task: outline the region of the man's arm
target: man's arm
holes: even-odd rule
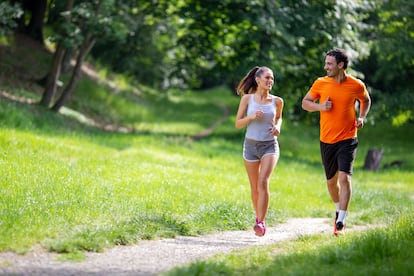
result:
[[[360,108],[359,117],[363,118],[365,119],[370,109],[371,105],[371,99],[368,93],[367,93],[364,99],[360,103]]]
[[[310,92],[308,92],[305,96],[302,101],[302,108],[307,111],[311,112],[320,111],[327,111],[331,109],[332,107],[332,102],[329,97],[322,103],[321,104],[316,102],[317,99],[312,96]]]
[[[367,92],[365,97],[361,102],[360,100],[360,105],[359,116],[356,123],[356,127],[359,128],[363,127],[367,115],[370,109],[371,105],[371,99],[368,93]]]

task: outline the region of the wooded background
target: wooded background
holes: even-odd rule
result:
[[[40,43],[54,45],[54,57],[48,74],[43,77],[44,92],[39,104],[55,111],[60,109],[73,91],[80,76],[80,69],[83,62],[88,59],[108,68],[114,72],[121,73],[162,92],[170,88],[201,90],[227,84],[234,92],[234,86],[249,69],[256,65],[266,65],[274,70],[276,81],[273,93],[282,96],[286,103],[285,116],[295,119],[310,119],[306,112],[301,112],[300,101],[316,77],[326,75],[323,69],[324,53],[334,47],[344,48],[350,55],[351,61],[349,72],[362,79],[367,85],[372,97],[374,112],[370,114],[370,120],[389,119],[400,124],[413,123],[414,96],[411,80],[414,76],[414,2],[410,0],[324,0],[312,1],[302,0],[290,1],[254,0],[250,1],[232,0],[70,0],[63,1],[51,0],[2,0],[0,4],[0,36],[9,38],[17,34],[23,34]],[[69,71],[72,78],[62,87],[58,88],[59,75]],[[69,60],[76,60],[75,66],[70,66]],[[57,89],[63,90],[57,96]]]

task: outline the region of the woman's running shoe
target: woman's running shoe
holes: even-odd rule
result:
[[[266,229],[264,222],[257,222],[254,227],[255,234],[256,236],[260,236],[260,237],[265,235]]]

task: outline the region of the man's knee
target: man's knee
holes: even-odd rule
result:
[[[351,183],[351,175],[345,172],[340,171],[339,174],[338,178],[340,185],[350,185]]]

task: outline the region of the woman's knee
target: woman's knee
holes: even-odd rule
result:
[[[259,179],[258,183],[257,188],[259,191],[259,192],[268,191],[269,183],[269,181],[268,180],[264,180],[260,181]]]

